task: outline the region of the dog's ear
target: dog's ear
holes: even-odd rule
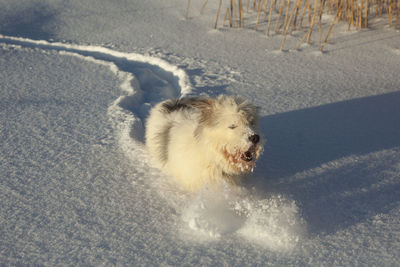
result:
[[[210,98],[196,98],[189,104],[193,107],[199,109],[202,113],[204,112],[206,113],[211,112],[212,109],[214,105],[215,100],[214,100]]]
[[[198,108],[201,114],[199,120],[199,124],[204,126],[208,126],[211,125],[212,119],[212,115],[215,104],[215,100],[214,100],[210,98],[203,98],[199,99],[193,103],[193,107]]]
[[[197,98],[192,101],[191,100],[190,106],[199,110],[200,111],[200,115],[197,128],[196,129],[194,133],[195,137],[199,137],[200,136],[202,131],[205,127],[213,125],[213,118],[212,114],[215,107],[215,100],[210,98]]]

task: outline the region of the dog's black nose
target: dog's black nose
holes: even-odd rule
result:
[[[260,136],[256,134],[249,136],[249,139],[253,144],[257,144],[259,142],[260,138]]]

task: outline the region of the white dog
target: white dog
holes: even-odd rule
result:
[[[146,123],[146,145],[156,164],[168,174],[175,178],[177,182],[187,190],[194,191],[207,185],[220,184],[223,180],[232,183],[238,183],[248,174],[253,171],[256,162],[263,150],[263,141],[258,129],[258,115],[257,108],[241,97],[233,97],[221,95],[215,99],[202,97],[186,98],[175,100],[167,100],[156,105],[151,111]]]

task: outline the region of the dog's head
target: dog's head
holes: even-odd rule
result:
[[[212,148],[219,154],[219,158],[225,173],[236,175],[253,171],[256,161],[262,153],[264,141],[258,127],[258,111],[256,107],[243,98],[236,96],[235,97],[222,95],[215,99],[205,98],[199,99],[192,105],[200,110],[199,126],[196,130],[195,135]]]

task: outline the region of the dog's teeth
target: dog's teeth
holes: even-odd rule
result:
[[[240,163],[239,166],[242,172],[244,171],[243,165]]]

